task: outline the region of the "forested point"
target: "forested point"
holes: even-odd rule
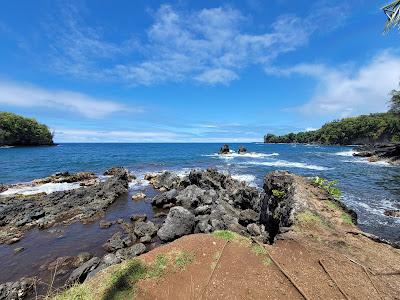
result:
[[[46,125],[38,123],[35,119],[22,117],[13,113],[5,112],[0,112],[0,146],[30,146],[49,145],[53,145],[53,135],[50,131]]]
[[[290,133],[285,135],[279,136],[272,134],[268,134],[264,136],[264,143],[299,143],[314,144],[337,145],[368,144],[392,142],[400,142],[400,113],[393,111],[385,113],[376,113],[368,115],[362,115],[357,117],[345,118],[340,120],[336,120],[325,124],[320,129],[313,131],[294,133]]]

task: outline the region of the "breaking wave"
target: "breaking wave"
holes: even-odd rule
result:
[[[243,163],[243,164],[248,165],[256,165],[274,167],[298,168],[315,170],[324,171],[322,170],[327,170],[331,169],[326,167],[315,165],[298,162],[291,162],[283,160],[277,160],[275,161],[262,162],[252,161]]]
[[[274,153],[268,154],[262,153],[252,152],[241,154],[236,153],[234,152],[230,152],[232,153],[222,155],[217,153],[205,155],[201,155],[203,156],[210,157],[215,157],[223,159],[245,158],[264,158],[268,157],[279,156],[279,153]]]

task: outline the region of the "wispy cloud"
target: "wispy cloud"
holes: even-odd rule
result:
[[[171,142],[179,140],[185,137],[181,134],[165,131],[140,131],[118,130],[96,130],[76,129],[72,129],[54,128],[56,141],[69,142],[141,142]]]
[[[53,90],[45,89],[29,84],[0,80],[0,103],[7,105],[19,107],[42,107],[78,113],[84,117],[93,118],[101,118],[110,114],[127,110],[137,112],[142,110],[139,108],[128,108],[118,102],[97,98],[84,94],[72,91],[62,90]]]
[[[78,77],[87,77],[103,80],[114,80],[136,85],[149,85],[169,81],[176,82],[190,80],[205,84],[227,84],[239,78],[240,71],[250,65],[264,65],[270,63],[280,55],[297,49],[308,42],[310,36],[322,28],[335,28],[341,24],[348,11],[342,1],[333,5],[325,1],[318,1],[324,5],[312,5],[309,16],[301,17],[290,15],[282,15],[271,23],[269,29],[262,33],[254,33],[245,30],[248,20],[238,9],[227,6],[190,11],[179,10],[170,5],[162,5],[153,15],[153,22],[142,40],[130,40],[110,43],[102,36],[101,29],[91,27],[87,25],[74,7],[68,6],[63,10],[65,23],[49,30],[56,37],[51,40],[54,70],[64,73],[68,73]]]
[[[268,68],[266,71],[271,74],[288,76],[296,74],[310,77],[316,80],[317,84],[313,96],[302,106],[295,108],[297,111],[308,114],[312,114],[331,115],[335,117],[344,117],[366,113],[387,111],[388,93],[399,84],[400,77],[399,73],[400,67],[400,54],[390,50],[385,50],[376,55],[369,61],[363,65],[355,68],[350,65],[335,67],[328,66],[321,64],[301,64],[288,68]]]

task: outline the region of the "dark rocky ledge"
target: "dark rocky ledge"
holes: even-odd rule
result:
[[[6,243],[10,244],[16,242],[23,236],[24,232],[33,227],[46,228],[50,227],[60,222],[69,223],[79,220],[82,221],[90,221],[102,212],[119,197],[128,191],[128,172],[122,168],[110,178],[103,182],[96,181],[87,187],[83,187],[73,190],[56,192],[48,194],[39,194],[28,196],[14,195],[0,198],[0,243]],[[57,180],[68,180],[65,182],[69,182],[73,179],[65,174],[64,176],[58,175],[38,181],[47,183],[49,178],[57,178]],[[78,173],[75,179],[87,179],[94,180],[91,173]]]
[[[354,156],[363,157],[367,157],[369,161],[373,162],[383,160],[395,165],[400,165],[400,143],[385,143],[383,144],[365,145],[354,148],[354,150],[358,152],[354,154]]]

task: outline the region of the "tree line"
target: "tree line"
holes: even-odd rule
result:
[[[392,90],[390,94],[389,109],[388,113],[377,113],[348,118],[337,120],[327,123],[317,130],[313,131],[294,133],[290,133],[285,135],[279,136],[272,134],[268,134],[264,136],[264,143],[312,143],[334,145],[369,144],[387,142],[400,142],[400,91]]]
[[[47,126],[43,124],[38,123],[35,119],[30,118],[26,118],[15,114],[7,112],[0,112],[0,146],[8,145],[11,146],[28,146],[49,145],[53,145],[53,135]]]

